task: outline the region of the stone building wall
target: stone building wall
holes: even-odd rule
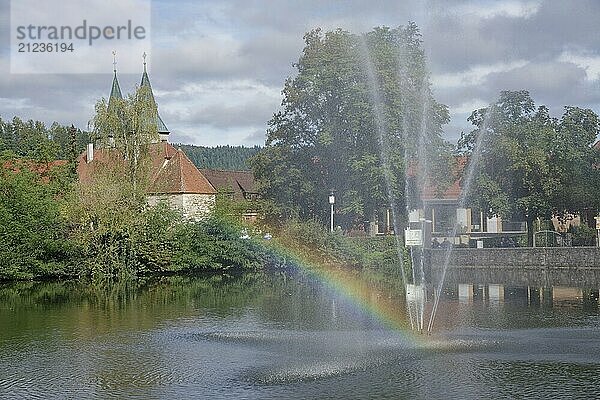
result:
[[[600,247],[539,247],[537,248],[497,248],[477,249],[471,248],[467,249],[455,248],[450,252],[449,265],[461,266],[496,267],[523,266],[564,267],[600,267]],[[432,266],[443,265],[446,255],[446,250],[428,250],[429,261]]]
[[[199,220],[207,217],[213,210],[215,203],[215,195],[209,194],[165,194],[161,195],[149,195],[147,200],[149,205],[153,206],[159,203],[164,202],[174,209],[181,211],[184,217],[195,220]]]

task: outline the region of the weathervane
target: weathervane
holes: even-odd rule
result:
[[[117,63],[116,58],[116,51],[113,50],[112,52],[113,56],[113,69],[116,74],[116,67]]]
[[[147,55],[145,51],[142,56],[143,59],[144,71],[146,71],[146,59]]]

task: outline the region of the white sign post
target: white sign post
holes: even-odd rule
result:
[[[596,243],[597,246],[600,246],[600,216],[596,216],[598,217],[595,217],[596,223],[596,228],[597,232]]]
[[[423,232],[422,230],[418,230],[407,228],[405,230],[405,246],[423,246]]]

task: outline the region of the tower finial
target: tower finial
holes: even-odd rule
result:
[[[116,75],[117,70],[116,67],[117,63],[116,58],[116,51],[114,50],[112,51],[113,57],[113,70]]]
[[[142,56],[143,60],[144,72],[146,72],[146,59],[147,55],[145,51]]]

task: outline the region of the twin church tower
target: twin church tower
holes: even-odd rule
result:
[[[114,75],[109,100],[109,108],[112,100],[114,99],[123,99],[122,94],[117,75],[116,62],[116,55],[113,51],[113,69]],[[143,72],[140,85],[142,87],[147,87],[149,90],[151,100],[156,106],[156,104],[146,67],[146,52],[143,55]],[[157,129],[159,136],[159,142],[168,142],[170,132],[157,111]]]

